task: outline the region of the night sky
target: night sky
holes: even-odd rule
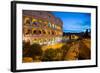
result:
[[[63,32],[71,32],[76,33],[83,32],[87,29],[91,29],[91,14],[90,13],[86,13],[72,12],[52,12],[55,16],[61,19],[63,23]]]

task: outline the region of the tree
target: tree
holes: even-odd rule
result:
[[[45,61],[53,61],[56,54],[55,50],[51,48],[49,49],[48,49],[44,52],[42,60]]]
[[[61,61],[62,59],[62,52],[61,48],[57,48],[55,49],[49,48],[51,49],[48,49],[44,52],[42,60],[45,61]]]
[[[23,57],[27,57],[30,49],[30,42],[27,42],[23,41]]]
[[[85,38],[90,38],[90,36],[87,28],[83,36]]]
[[[29,57],[30,55],[33,59],[34,60],[36,56],[42,56],[43,50],[42,52],[41,45],[35,43],[31,45],[30,48]]]
[[[55,61],[61,61],[62,59],[63,54],[63,50],[60,48],[56,48],[58,49],[55,49],[56,54],[54,58]]]

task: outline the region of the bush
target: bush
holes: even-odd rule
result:
[[[47,49],[44,53],[42,59],[44,61],[53,61],[56,54],[54,49],[50,48],[51,49]]]
[[[30,56],[34,57],[35,56],[42,56],[42,52],[43,52],[41,48],[41,45],[37,44],[35,44],[35,43],[31,45],[30,48]]]
[[[61,60],[62,56],[62,52],[61,49],[55,49],[49,48],[51,49],[48,49],[44,52],[42,60],[45,61],[57,61]]]
[[[23,49],[30,48],[30,42],[27,42],[23,41]]]
[[[23,57],[27,57],[30,50],[30,42],[24,42],[23,40]]]
[[[41,45],[37,44],[35,44],[35,43],[31,45],[29,43],[25,43],[24,41],[23,46],[23,59],[25,57],[29,57],[33,59],[33,61],[40,61],[41,59],[42,54],[43,52],[41,48]]]
[[[25,45],[24,47],[24,51],[23,52],[27,51],[26,52],[28,53],[25,53],[23,57],[30,57],[34,59],[32,60],[34,60],[36,56],[42,56],[42,50],[40,45],[38,44],[33,44],[31,45]],[[27,47],[27,48],[26,49],[26,47]]]
[[[62,60],[63,52],[61,48],[57,48],[59,49],[55,49],[56,55],[54,59],[56,60],[54,61],[61,61]]]

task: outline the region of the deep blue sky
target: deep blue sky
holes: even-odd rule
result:
[[[63,24],[63,31],[66,32],[82,32],[86,30],[87,29],[91,29],[91,14],[89,13],[85,13],[71,12],[52,12],[55,16],[60,18],[62,20]]]

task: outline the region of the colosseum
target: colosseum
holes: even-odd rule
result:
[[[23,16],[22,14],[23,18],[23,41],[27,41],[25,42],[29,41],[31,44],[36,43],[41,44],[39,45],[48,44],[52,44],[56,43],[61,42],[63,33],[62,27],[63,23],[60,18],[57,17],[52,14],[54,13],[47,11],[39,11],[27,10],[23,10]]]

